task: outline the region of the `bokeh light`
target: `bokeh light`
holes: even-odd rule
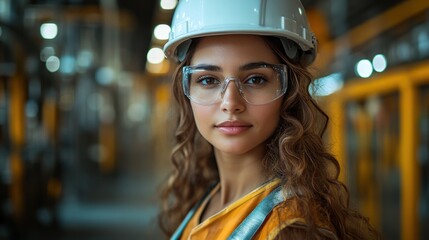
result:
[[[387,61],[384,55],[382,54],[376,54],[378,55],[374,56],[372,63],[373,67],[376,72],[382,72],[386,69],[387,65]]]
[[[149,63],[157,64],[162,62],[164,60],[165,56],[163,50],[160,48],[159,48],[156,47],[149,50],[147,55],[147,59]]]
[[[373,72],[373,68],[371,63],[370,61],[366,59],[362,59],[357,63],[355,68],[356,72],[356,73],[359,77],[366,78],[370,77]]]
[[[45,39],[53,39],[57,36],[58,32],[58,28],[56,24],[54,23],[43,23],[40,28],[40,32],[41,36]]]
[[[48,71],[53,72],[57,72],[60,67],[60,59],[56,56],[51,56],[47,59],[46,63],[46,67]]]
[[[169,25],[165,24],[158,24],[154,29],[154,34],[155,38],[159,39],[160,40],[166,40],[170,37],[169,36],[171,29]]]
[[[171,10],[175,8],[176,6],[178,1],[176,0],[161,0],[160,5],[162,9],[167,10]]]

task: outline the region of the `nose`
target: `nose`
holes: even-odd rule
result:
[[[240,93],[240,91],[237,85],[236,80],[232,80],[228,82],[226,82],[227,86],[225,86],[225,89],[222,95],[222,101],[220,106],[222,111],[224,112],[231,113],[238,113],[242,112],[246,109],[246,105]]]

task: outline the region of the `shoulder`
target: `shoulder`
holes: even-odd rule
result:
[[[315,221],[314,223],[317,234],[311,233],[310,229],[307,224],[305,219],[306,211],[303,206],[301,206],[296,198],[291,198],[283,202],[274,208],[270,214],[267,217],[264,223],[257,234],[256,239],[337,239],[333,231],[331,224],[321,217],[314,209],[318,208],[317,204],[311,204],[309,212]],[[320,238],[315,237],[316,235],[320,236]]]

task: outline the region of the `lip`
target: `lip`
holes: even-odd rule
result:
[[[219,130],[222,133],[228,135],[237,135],[241,133],[246,131],[252,127],[252,125],[246,122],[233,120],[235,121],[227,121],[221,122],[215,125],[215,128]]]

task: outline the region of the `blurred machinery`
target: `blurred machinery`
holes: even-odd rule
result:
[[[103,178],[113,179],[125,172],[129,174],[147,168],[148,162],[138,159],[149,147],[149,127],[141,127],[149,118],[152,87],[143,74],[148,46],[151,36],[144,32],[150,31],[155,2],[137,3],[108,1],[18,1],[0,0],[0,192],[0,239],[45,239],[49,233],[60,231],[61,213],[58,208],[60,203],[71,198],[77,201],[91,201],[108,196],[93,189],[114,188],[100,183]],[[139,19],[134,16],[133,11],[143,14]]]
[[[2,19],[0,23],[1,29],[0,54],[0,137],[1,193],[1,216],[2,230],[5,224],[13,237],[18,238],[23,234],[22,227],[27,226],[35,226],[41,222],[48,222],[54,227],[56,223],[55,207],[61,194],[61,167],[58,158],[58,108],[56,94],[58,85],[39,60],[39,41],[35,40],[21,25],[12,25]]]
[[[428,183],[429,176],[428,167],[429,160],[428,129],[429,120],[428,116],[429,58],[429,2],[425,1],[391,1],[389,7],[357,25],[335,39],[327,42],[325,47],[321,47],[321,70],[315,72],[320,75],[313,89],[319,95],[331,117],[331,126],[328,139],[343,168],[342,177],[350,189],[352,201],[382,233],[386,239],[425,239],[429,238]],[[356,6],[365,5],[366,0],[355,4]],[[331,63],[325,63],[327,58]]]

